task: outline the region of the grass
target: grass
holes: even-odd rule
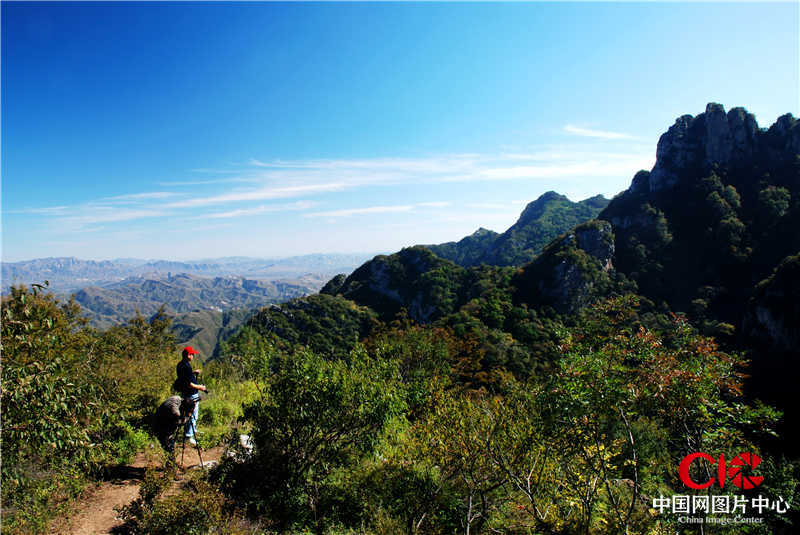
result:
[[[201,447],[206,448],[217,446],[225,442],[230,435],[232,429],[238,429],[241,425],[239,421],[242,415],[242,406],[256,399],[259,394],[255,383],[251,381],[236,383],[217,378],[208,378],[207,385],[212,393],[209,397],[200,403],[198,426],[199,437]]]

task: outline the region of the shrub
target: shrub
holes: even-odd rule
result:
[[[337,468],[352,465],[374,448],[382,430],[393,416],[404,408],[404,399],[393,363],[371,360],[361,347],[350,353],[349,361],[329,361],[313,353],[305,352],[277,357],[273,362],[272,375],[261,398],[244,409],[245,418],[252,423],[255,454],[234,478],[236,489],[257,511],[266,512],[283,527],[293,523],[320,525],[320,493],[326,479]]]
[[[148,469],[140,488],[139,499],[122,509],[122,517],[126,524],[119,531],[131,535],[201,535],[212,532],[221,534],[223,526],[227,524],[232,512],[225,498],[205,480],[197,477],[188,482],[185,489],[176,494],[163,497],[164,492],[171,486],[172,480],[168,472],[160,473],[153,469]]]

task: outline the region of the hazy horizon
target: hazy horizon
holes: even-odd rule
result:
[[[108,261],[114,262],[131,261],[135,261],[147,263],[158,262],[168,262],[191,263],[211,262],[235,258],[248,260],[261,261],[279,261],[298,258],[308,257],[317,255],[326,256],[364,256],[384,254],[390,253],[387,251],[380,252],[360,251],[347,252],[317,253],[314,252],[300,255],[280,256],[249,256],[235,255],[215,257],[179,258],[152,258],[130,257],[98,257],[94,258],[78,257],[74,255],[62,256],[53,256],[29,258],[25,258],[18,260],[11,260],[3,259],[3,263],[16,263],[50,259],[67,258],[74,258],[78,260],[99,262]]]

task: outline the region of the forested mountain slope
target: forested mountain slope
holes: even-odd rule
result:
[[[529,262],[552,240],[576,225],[596,217],[600,211],[608,205],[609,201],[600,195],[574,203],[564,196],[550,190],[527,205],[516,223],[501,234],[481,228],[471,235],[457,242],[425,246],[438,256],[452,261],[464,267],[476,266],[482,264],[502,266],[518,266]]]
[[[637,174],[630,188],[615,198],[599,217],[612,223],[616,239],[615,266],[637,283],[640,293],[657,302],[665,302],[672,310],[686,312],[699,324],[717,324],[717,334],[725,334],[732,330],[721,322],[741,330],[744,312],[757,284],[769,276],[782,260],[800,251],[800,137],[797,121],[789,115],[783,116],[768,130],[760,130],[753,117],[740,107],[725,113],[721,105],[709,104],[705,112],[695,117],[683,116],[659,140],[656,164],[652,171]]]

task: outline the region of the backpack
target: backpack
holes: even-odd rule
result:
[[[172,391],[183,395],[184,389],[179,378],[176,378],[172,385]]]

